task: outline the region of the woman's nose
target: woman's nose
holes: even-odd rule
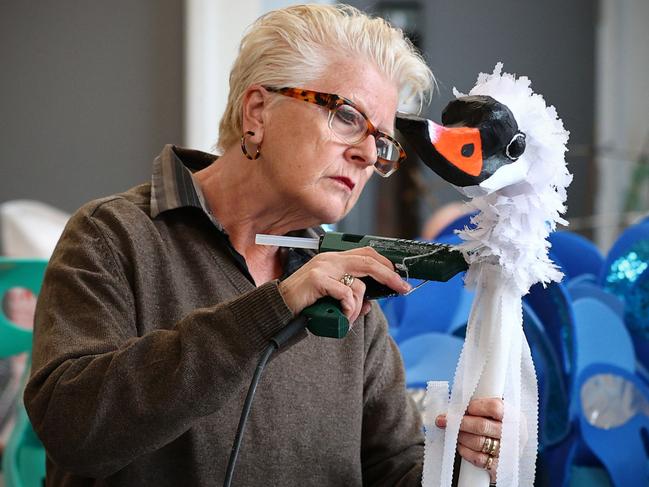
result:
[[[348,159],[355,164],[366,166],[373,166],[377,159],[377,154],[376,141],[374,137],[370,135],[360,142],[354,145],[351,145],[346,152]]]

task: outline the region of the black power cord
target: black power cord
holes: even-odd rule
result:
[[[305,328],[308,322],[307,318],[303,316],[298,316],[270,340],[271,342],[264,351],[258,363],[246,396],[231,453],[227,467],[224,483],[224,487],[230,487],[234,471],[244,432],[251,408],[253,399],[262,373],[268,361],[274,352],[283,346],[300,331]]]

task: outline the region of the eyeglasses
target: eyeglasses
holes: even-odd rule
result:
[[[406,157],[405,151],[395,139],[376,129],[367,116],[351,101],[338,95],[291,87],[278,88],[263,86],[266,90],[327,108],[329,111],[328,124],[333,133],[343,142],[354,145],[361,142],[370,135],[374,137],[377,151],[377,159],[374,163],[374,169],[381,177],[388,177],[396,171],[401,163]]]

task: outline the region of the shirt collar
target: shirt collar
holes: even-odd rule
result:
[[[192,173],[208,166],[217,160],[218,156],[208,153],[182,148],[170,144],[165,146],[153,163],[153,167],[151,187],[151,217],[155,218],[162,213],[168,211],[183,207],[193,207],[201,209],[210,219],[221,232],[225,233],[224,228],[214,217],[200,187],[193,177]],[[307,261],[315,255],[315,251],[306,249],[296,249],[288,248],[284,257],[284,277],[291,274]],[[288,235],[307,237],[319,237],[324,232],[319,227],[292,232]]]
[[[153,169],[151,187],[151,217],[155,218],[161,213],[178,208],[187,206],[199,208],[212,218],[211,213],[199,185],[194,180],[192,173],[208,166],[216,160],[217,156],[203,152],[181,148],[171,145],[166,145],[153,163]]]

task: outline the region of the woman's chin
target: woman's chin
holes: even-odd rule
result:
[[[343,197],[339,194],[334,194],[314,191],[304,197],[297,203],[294,206],[302,208],[303,214],[308,215],[318,224],[329,224],[336,223],[347,215],[353,206],[355,199],[347,196]]]
[[[346,216],[348,212],[345,208],[338,206],[331,205],[330,207],[324,208],[321,207],[317,213],[316,213],[319,224],[332,224],[336,223]]]

